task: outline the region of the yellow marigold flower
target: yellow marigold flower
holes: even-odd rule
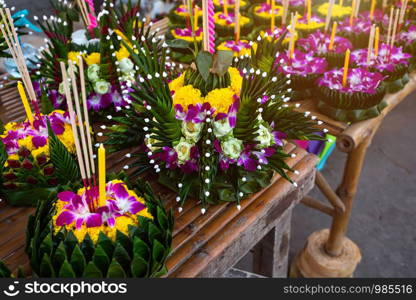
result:
[[[4,127],[6,132],[7,131],[12,131],[17,129],[19,124],[15,122],[11,122],[7,123]]]
[[[50,151],[49,153],[49,148],[48,144],[44,146],[34,150],[31,152],[33,157],[36,158],[39,156],[44,155],[47,157],[49,157]]]
[[[94,52],[88,55],[85,55],[84,58],[88,66],[96,64],[100,64],[101,58],[100,53],[96,52]]]
[[[176,14],[183,17],[189,17],[189,14],[187,6],[186,6],[182,4],[182,5],[179,6],[179,9],[182,11],[175,10],[175,14]],[[199,6],[197,9],[197,13],[198,17],[202,16],[203,14],[202,10]]]
[[[182,105],[182,107],[186,109],[188,106],[192,104],[203,103],[203,99],[201,96],[201,91],[197,89],[195,89],[192,85],[188,85],[182,87],[177,90],[173,96],[173,103],[174,105],[178,104]]]
[[[261,8],[261,5],[256,5],[253,11],[255,15],[265,19],[271,19],[271,11],[273,10],[267,11],[256,12]],[[275,17],[281,17],[283,14],[283,7],[279,5],[275,5],[275,11],[277,10],[278,10],[277,13],[275,12]]]
[[[116,218],[116,220],[115,229],[120,231],[123,233],[128,234],[128,226],[131,225],[136,225],[137,227],[137,222],[134,218],[127,216],[123,216]]]
[[[233,89],[229,87],[228,88],[218,89],[216,89],[208,93],[208,94],[205,98],[205,102],[211,103],[209,104],[216,109],[216,113],[228,113],[229,108],[232,104],[234,101],[234,97],[235,93]]]
[[[116,51],[116,57],[118,61],[120,61],[125,58],[127,58],[131,55],[130,54],[128,50],[125,46],[122,46],[119,51]]]
[[[182,74],[182,75],[177,78],[173,80],[169,83],[169,89],[174,92],[180,88],[184,86],[185,73]]]
[[[323,22],[317,22],[313,20],[311,20],[310,23],[303,23],[297,22],[295,26],[296,29],[301,30],[313,30],[321,28],[325,26],[325,23]]]
[[[71,60],[73,63],[78,64],[78,57],[80,56],[80,52],[76,52],[72,51],[68,53],[68,60]]]
[[[338,4],[334,4],[333,6],[332,13],[332,17],[342,17],[351,15],[352,9],[352,7],[350,6],[342,6]],[[326,16],[328,14],[329,8],[329,3],[325,3],[319,6],[317,11],[322,15]]]
[[[237,68],[231,67],[229,69],[230,79],[231,77],[231,87],[233,90],[235,94],[240,95],[240,93],[242,86],[243,78],[240,73],[240,72]]]
[[[19,147],[28,149],[30,151],[34,150],[34,148],[32,140],[33,137],[32,136],[28,136],[23,139],[18,140],[18,143]]]
[[[221,12],[217,12],[219,13],[215,13],[214,18],[214,23],[224,27],[234,27],[236,23],[232,22],[231,24],[227,23],[227,20],[219,18],[220,14],[224,14]],[[240,26],[243,26],[249,23],[250,21],[250,19],[249,18],[244,16],[240,16]]]
[[[70,124],[66,124],[65,122],[64,128],[65,126],[65,130],[62,135],[57,135],[58,138],[64,145],[70,153],[75,153],[75,144],[74,142],[72,128]]]
[[[247,55],[251,56],[251,47],[249,48],[243,48],[240,52],[236,52],[226,46],[227,42],[226,40],[225,42],[221,43],[217,48],[217,50],[220,50],[233,51],[235,57],[238,57]],[[240,41],[248,44],[250,42],[246,40],[242,40]],[[256,49],[257,48],[257,44],[255,42],[252,47]]]
[[[172,29],[171,32],[172,36],[176,39],[180,39],[191,43],[192,42],[194,41],[194,37],[186,35],[178,35],[175,30],[176,29]],[[195,36],[195,38],[197,42],[201,42],[202,41],[203,33],[201,32],[200,34]]]

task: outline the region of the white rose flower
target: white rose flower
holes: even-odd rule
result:
[[[128,82],[132,83],[136,82],[135,78],[132,75],[128,74],[129,75],[124,75],[120,77],[120,81],[124,82]]]
[[[99,65],[95,64],[94,64],[90,66],[89,66],[87,70],[87,75],[88,79],[92,82],[95,82],[99,80],[100,79],[99,74],[100,69]]]
[[[190,143],[183,138],[182,137],[178,144],[174,147],[174,149],[177,153],[178,156],[178,160],[179,164],[182,164],[189,160],[190,160],[191,148],[195,145]]]
[[[95,81],[94,87],[94,91],[99,94],[105,94],[109,92],[110,87],[110,83],[104,80],[100,80],[96,82]]]
[[[217,138],[221,138],[227,135],[232,132],[233,128],[231,127],[227,118],[224,118],[224,119],[217,121],[213,122],[214,134]]]
[[[75,44],[82,46],[87,44],[88,42],[88,40],[86,34],[86,30],[84,29],[80,29],[82,30],[78,30],[72,33],[71,38],[72,42]]]
[[[259,128],[256,132],[258,135],[254,140],[259,142],[259,145],[258,143],[257,148],[263,149],[261,148],[266,148],[272,145],[274,141],[274,137],[268,128],[261,124],[260,123]]]
[[[59,86],[58,91],[61,95],[64,95],[65,93],[64,84],[62,81]]]
[[[122,73],[127,74],[125,73],[129,74],[134,68],[134,65],[132,61],[128,58],[124,58],[120,61],[119,62],[119,66]]]
[[[159,142],[159,141],[153,138],[145,138],[145,144],[152,152],[157,150],[161,148],[153,145]]]
[[[183,122],[182,125],[182,132],[186,139],[196,143],[198,142],[201,136],[202,129],[204,125],[203,123]]]
[[[238,159],[240,155],[243,150],[243,142],[240,140],[233,137],[231,137],[221,142],[221,147],[224,154],[228,157],[232,159]]]

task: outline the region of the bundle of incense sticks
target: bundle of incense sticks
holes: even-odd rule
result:
[[[29,98],[34,109],[37,114],[40,114],[39,108],[35,91],[32,84],[27,66],[25,60],[18,38],[17,32],[12,18],[10,12],[10,8],[1,8],[0,13],[2,20],[0,27],[2,33],[9,48],[14,61],[20,74],[25,88],[29,96]],[[21,94],[23,101],[26,96]]]
[[[91,20],[94,16],[94,11],[91,3],[89,1],[88,6],[85,0],[76,0],[77,5],[78,5],[81,12],[81,15],[84,22],[87,27],[91,27],[93,25]]]
[[[71,60],[68,61],[69,69],[69,74],[68,74],[65,63],[61,62],[60,64],[64,88],[73,135],[79,168],[84,186],[86,188],[87,194],[90,197],[96,193],[89,193],[90,189],[96,186],[96,170],[94,160],[89,119],[87,105],[83,60],[80,55],[78,59],[79,75],[79,85],[81,88],[81,100],[80,101],[78,87],[73,64]],[[98,207],[98,199],[95,198],[91,199],[89,207],[91,211],[95,211]],[[83,113],[82,115],[81,106],[81,101],[82,100]]]
[[[283,10],[282,21],[282,25],[286,25],[286,21],[288,13],[289,7],[289,0],[283,0]]]

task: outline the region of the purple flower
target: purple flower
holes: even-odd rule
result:
[[[188,27],[184,28],[175,28],[174,30],[174,34],[180,37],[192,37],[192,32],[193,34],[192,28]],[[201,27],[196,30],[195,31],[195,36],[198,37],[202,35],[203,31]]]
[[[308,52],[312,52],[318,54],[324,54],[329,52],[329,46],[331,38],[329,34],[325,34],[318,30],[317,32],[310,34],[306,37],[298,40],[297,44],[303,51]],[[335,36],[334,43],[332,51],[336,53],[344,53],[348,49],[352,49],[353,47],[351,43],[348,39],[339,36]]]
[[[277,70],[285,75],[290,74],[305,77],[311,74],[320,74],[324,73],[327,67],[327,63],[325,59],[321,58],[315,57],[313,52],[305,53],[295,49],[294,54],[292,58],[290,58],[287,52],[280,52],[276,59]]]
[[[252,147],[248,146],[247,146],[240,155],[240,156],[237,161],[237,165],[240,166],[244,166],[245,170],[250,171],[256,171],[257,165],[258,167],[258,162],[254,159],[251,156],[252,152],[251,151]]]
[[[239,53],[243,50],[252,48],[249,42],[246,42],[241,40],[237,41],[233,40],[229,40],[224,43],[224,46],[229,49],[233,51],[234,52]]]
[[[136,214],[146,208],[144,204],[138,201],[135,196],[130,196],[127,190],[125,185],[121,183],[117,183],[110,188],[112,189],[107,189],[107,196],[111,196],[115,200],[107,200],[107,202],[114,205],[112,208],[115,212],[116,210],[118,214],[122,215],[126,213]]]
[[[91,93],[93,94],[90,94],[87,100],[88,111],[92,109],[97,112],[110,106],[113,100],[112,97],[111,93],[109,93],[101,95],[96,93]]]
[[[256,6],[256,13],[260,14],[261,13],[267,13],[272,14],[272,6],[267,3],[261,3],[261,4]],[[278,15],[281,9],[282,8],[276,7],[275,8],[275,15]]]
[[[337,90],[343,93],[352,93],[361,92],[371,94],[375,93],[380,83],[383,79],[383,75],[379,73],[375,72],[371,72],[364,68],[350,68],[348,72],[347,79],[347,83],[345,87],[342,84],[343,72],[343,68],[341,69],[336,69],[326,72],[322,77],[317,80],[317,84],[320,86],[323,86],[333,90]]]
[[[405,30],[401,31],[398,35],[398,40],[403,42],[406,44],[411,44],[415,42],[416,40],[416,25],[411,25]]]
[[[358,34],[362,33],[369,34],[373,23],[370,18],[363,19],[363,18],[356,18],[352,26],[350,24],[350,17],[346,17],[340,24],[339,22],[338,28],[339,32],[345,32],[353,34]]]
[[[268,164],[268,160],[267,158],[272,156],[276,151],[276,149],[269,147],[270,148],[265,148],[260,151],[253,151],[253,153],[257,158],[260,164]]]

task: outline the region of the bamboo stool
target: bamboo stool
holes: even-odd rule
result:
[[[324,122],[320,127],[328,129],[329,133],[337,137],[337,149],[348,154],[341,183],[335,192],[321,173],[317,172],[315,183],[331,205],[327,205],[309,196],[304,198],[301,202],[332,217],[332,224],[329,231],[319,231],[311,234],[304,249],[296,257],[291,268],[293,276],[299,275],[307,277],[351,277],[361,257],[358,247],[346,237],[354,200],[357,190],[361,173],[367,150],[384,117],[390,112],[410,94],[416,90],[416,73],[412,73],[408,84],[398,93],[386,95],[385,101],[389,104],[378,117],[352,124],[345,123],[333,120],[320,113],[317,108],[316,101],[312,100],[299,101],[302,105],[298,110],[304,112],[308,112]],[[340,268],[335,272],[330,266]]]

